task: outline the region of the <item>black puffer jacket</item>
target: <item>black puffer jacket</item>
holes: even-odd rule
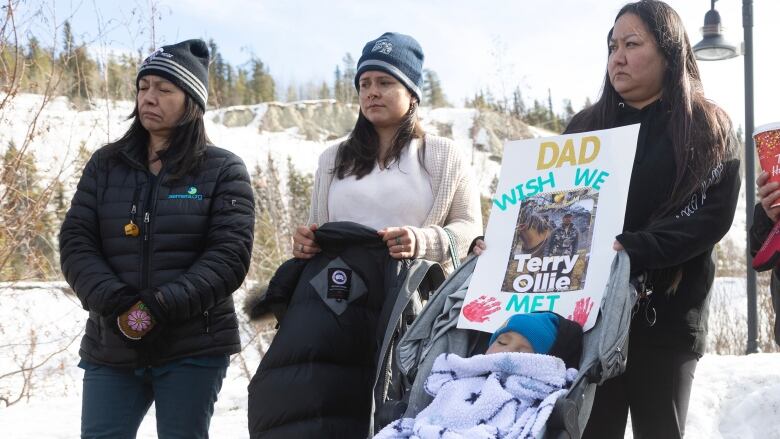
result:
[[[246,168],[239,157],[223,149],[209,145],[203,165],[197,173],[173,181],[164,167],[156,178],[146,169],[143,151],[114,147],[103,147],[92,156],[85,168],[60,232],[61,263],[63,274],[89,313],[85,334],[81,343],[80,356],[87,361],[119,367],[138,367],[158,364],[184,357],[235,353],[240,350],[237,320],[231,295],[243,282],[249,266],[253,236],[254,212],[253,194]],[[136,348],[129,348],[114,331],[115,322],[108,317],[118,311],[120,295],[152,287],[162,293],[167,320],[156,340]],[[133,237],[125,235],[125,226],[132,221],[140,229],[140,236]]]
[[[388,365],[383,361],[389,356],[391,341],[397,337],[399,313],[407,307],[412,293],[419,288],[425,294],[440,283],[444,274],[438,265],[417,260],[395,260],[390,257],[386,246],[374,230],[354,223],[337,222],[323,224],[314,234],[323,251],[308,261],[296,259],[289,260],[278,269],[261,299],[254,307],[253,314],[260,315],[273,310],[280,320],[280,327],[249,386],[249,430],[252,438],[361,438],[367,438],[371,424],[373,388],[384,394],[392,384],[384,382],[385,373],[378,373],[378,364]],[[384,398],[380,397],[377,403],[382,405]]]
[[[733,219],[740,187],[739,160],[732,156],[713,170],[687,204],[672,213],[656,219],[653,215],[671,196],[675,178],[674,149],[668,132],[670,112],[667,104],[660,100],[639,110],[621,104],[615,126],[641,123],[627,201],[623,233],[616,237],[630,257],[632,274],[646,273],[653,292],[649,303],[656,312],[657,322],[651,327],[646,321],[644,307],[635,314],[630,331],[631,344],[646,346],[650,345],[703,354],[708,326],[709,292],[714,279],[713,248],[729,229]],[[675,276],[680,276],[677,288],[671,289]]]

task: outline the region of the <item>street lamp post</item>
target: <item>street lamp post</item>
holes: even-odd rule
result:
[[[753,40],[752,36],[753,20],[752,0],[743,0],[742,12],[744,36],[745,110],[745,133],[744,150],[746,205],[746,230],[749,237],[749,229],[753,221],[753,211],[755,203],[755,154],[752,134],[754,129],[753,53]],[[704,26],[702,30],[703,40],[694,46],[696,59],[705,61],[727,59],[738,55],[736,47],[726,42],[721,33],[720,16],[714,7],[715,0],[711,0],[711,10],[706,13]],[[756,272],[752,269],[750,249],[746,242],[746,277],[748,337],[746,350],[748,354],[758,352],[758,334]]]

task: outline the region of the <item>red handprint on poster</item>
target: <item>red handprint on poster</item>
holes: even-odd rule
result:
[[[577,322],[580,326],[584,326],[587,321],[594,304],[590,297],[586,297],[577,301],[575,307],[573,314],[569,315],[567,319]]]
[[[467,304],[463,309],[463,315],[467,320],[480,323],[489,320],[489,315],[494,313],[501,308],[501,303],[493,297],[487,297],[483,295]]]

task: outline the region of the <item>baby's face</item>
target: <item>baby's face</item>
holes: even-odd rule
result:
[[[513,331],[508,331],[499,335],[496,339],[493,344],[491,344],[486,352],[488,354],[506,352],[511,352],[534,353],[531,343],[522,335]]]

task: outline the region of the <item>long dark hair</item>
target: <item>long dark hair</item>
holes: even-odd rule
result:
[[[662,87],[662,99],[671,111],[667,130],[673,144],[676,173],[671,198],[655,212],[654,216],[662,216],[684,204],[700,187],[718,165],[735,156],[736,146],[732,136],[732,124],[725,112],[716,105],[705,98],[698,68],[689,40],[680,17],[668,4],[657,0],[643,0],[624,5],[617,15],[615,20],[628,13],[638,16],[652,34],[667,64]],[[617,119],[618,105],[623,101],[612,85],[607,71],[599,100],[592,106],[575,115],[566,131],[571,132],[580,132],[614,127]],[[608,36],[608,44],[612,34],[611,29]]]
[[[378,135],[373,125],[363,114],[361,109],[356,123],[349,137],[339,146],[333,171],[340,180],[353,174],[358,180],[372,171],[378,158],[380,148]],[[408,111],[403,118],[400,125],[395,134],[390,147],[381,164],[385,168],[399,160],[402,152],[412,139],[423,138],[425,133],[420,124],[417,113],[418,109],[417,99],[413,97]],[[419,161],[423,163],[424,151],[424,144],[420,149]]]
[[[168,147],[159,153],[159,158],[167,168],[171,171],[170,178],[179,179],[198,170],[204,161],[206,148],[211,143],[207,136],[203,119],[204,110],[185,92],[185,107],[183,115],[172,130],[167,142]],[[132,119],[131,125],[122,137],[115,141],[108,144],[109,151],[115,154],[122,150],[130,150],[136,157],[145,158],[143,165],[146,167],[149,133],[140,123],[137,101],[135,107],[128,119]]]

